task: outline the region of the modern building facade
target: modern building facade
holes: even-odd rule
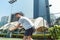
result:
[[[1,16],[1,21],[2,25],[6,24],[7,22],[8,24],[9,16],[3,16],[2,18]]]
[[[17,18],[16,19],[15,14],[11,14],[11,18],[10,22],[18,21],[19,18]]]
[[[1,16],[0,27],[8,23],[9,17],[10,16],[3,16],[2,18]]]
[[[49,0],[34,0],[34,18],[41,17],[42,17],[47,20],[47,21],[50,25],[50,18],[49,5]]]

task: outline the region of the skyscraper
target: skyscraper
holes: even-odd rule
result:
[[[18,18],[15,17],[15,14],[11,14],[11,18],[10,22],[18,21]]]
[[[4,16],[2,17],[1,18],[1,22],[3,25],[7,23],[8,23],[9,16]]]
[[[34,0],[34,18],[41,17],[42,17],[47,20],[47,21],[50,25],[50,17],[49,4],[49,0]]]

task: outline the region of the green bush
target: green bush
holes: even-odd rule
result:
[[[50,33],[52,38],[56,40],[59,39],[60,33],[60,25],[53,25],[55,26],[48,29],[48,30]]]

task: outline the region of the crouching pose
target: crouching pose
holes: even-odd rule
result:
[[[16,18],[19,18],[18,22],[18,26],[15,28],[18,28],[21,23],[22,25],[25,30],[25,31],[24,35],[23,40],[32,40],[31,35],[32,37],[32,35],[35,30],[34,26],[30,19],[29,20],[26,16],[25,18],[22,12],[18,13],[15,14]]]

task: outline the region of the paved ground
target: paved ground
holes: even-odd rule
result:
[[[21,40],[23,39],[15,38],[0,38],[0,40]]]

